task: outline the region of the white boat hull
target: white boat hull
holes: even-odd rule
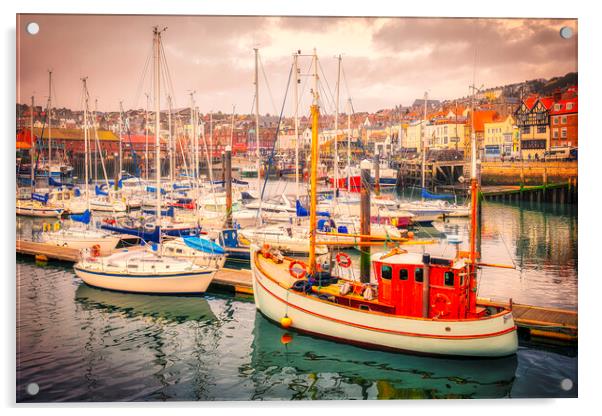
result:
[[[286,315],[292,320],[292,329],[336,340],[379,349],[394,350],[423,354],[438,355],[496,357],[514,354],[518,347],[516,329],[511,312],[493,316],[488,319],[466,320],[451,320],[419,319],[368,312],[339,305],[288,289],[269,278],[257,261],[257,253],[252,251],[251,256],[253,287],[256,306],[266,317],[278,323]]]
[[[35,217],[43,217],[47,218],[52,217],[61,217],[62,213],[63,213],[63,209],[57,208],[56,209],[50,208],[46,209],[36,208],[32,208],[16,207],[16,215]]]
[[[96,271],[84,270],[76,265],[74,268],[76,275],[82,279],[88,285],[105,289],[128,292],[143,293],[198,294],[204,293],[213,279],[216,270],[188,273],[179,273],[174,275],[156,276],[132,275],[126,276]]]
[[[72,248],[80,250],[86,249],[90,249],[96,245],[100,246],[100,253],[103,255],[109,254],[116,247],[120,240],[120,236],[112,236],[101,238],[87,238],[69,237],[58,235],[52,235],[55,233],[44,233],[41,240],[46,243],[55,245],[59,247],[63,247]]]

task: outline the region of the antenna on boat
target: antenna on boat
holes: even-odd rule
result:
[[[261,164],[260,159],[260,153],[259,118],[259,114],[258,75],[259,49],[254,47],[255,61],[254,83],[255,91],[255,125],[256,147],[256,159],[257,181],[257,191],[260,196],[261,194],[261,187],[260,168]]]

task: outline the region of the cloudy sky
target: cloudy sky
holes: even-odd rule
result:
[[[202,112],[215,111],[247,113],[251,112],[253,103],[254,48],[259,48],[262,66],[260,73],[260,113],[277,113],[282,105],[294,51],[310,54],[315,46],[319,57],[324,111],[332,114],[337,71],[337,55],[342,55],[341,110],[348,97],[352,98],[355,111],[374,111],[399,104],[408,105],[428,91],[431,99],[445,99],[466,96],[474,75],[477,85],[489,87],[536,78],[546,78],[577,70],[577,20],[509,19],[361,18],[277,17],[120,16],[96,15],[21,15],[17,23],[18,77],[17,101],[28,102],[33,93],[38,104],[46,100],[48,93],[48,68],[53,70],[55,104],[81,110],[81,77],[87,76],[91,97],[98,100],[98,110],[117,110],[122,99],[126,108],[143,108],[146,102],[145,94],[152,91],[152,74],[146,64],[151,55],[153,26],[167,27],[163,40],[166,61],[169,67],[176,106],[188,106],[190,92],[195,91],[196,102]],[[301,106],[305,110],[310,100],[310,78],[303,76],[300,84]],[[39,23],[40,31],[36,36],[29,35],[24,28],[31,21]],[[559,32],[564,25],[573,28],[574,36],[568,40],[561,38]],[[301,73],[309,72],[310,58],[300,58]],[[291,115],[292,103],[284,108]]]

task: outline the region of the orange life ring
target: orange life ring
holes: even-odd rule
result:
[[[297,279],[301,279],[305,277],[307,272],[307,265],[301,261],[295,260],[296,261],[292,261],[289,265],[289,272],[291,276]],[[297,265],[301,266],[301,271],[296,271],[295,268],[296,264]]]
[[[99,257],[100,255],[100,245],[96,244],[94,245],[93,245],[91,249],[91,253],[92,257]]]
[[[343,252],[339,252],[336,256],[336,260],[338,265],[343,268],[348,268],[352,265],[352,261],[349,255]]]
[[[431,305],[433,312],[437,312],[436,318],[442,318],[448,316],[450,313],[451,306],[451,302],[449,298],[445,295],[441,293],[437,293],[433,302]]]

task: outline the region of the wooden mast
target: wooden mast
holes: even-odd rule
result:
[[[469,310],[472,314],[476,311],[477,287],[476,277],[477,267],[476,238],[477,239],[478,192],[477,169],[477,158],[476,139],[474,127],[474,96],[476,89],[472,84],[473,93],[471,115],[471,177],[470,182],[471,192],[471,215],[469,259],[470,263],[469,306]]]
[[[310,180],[310,220],[309,229],[310,239],[309,262],[309,274],[312,275],[317,271],[316,262],[316,254],[315,250],[316,244],[316,230],[317,214],[316,210],[317,202],[317,171],[318,149],[318,140],[319,118],[320,114],[318,102],[319,98],[318,85],[318,73],[317,68],[318,64],[316,50],[314,49],[313,59],[314,61],[314,75],[313,102],[311,107],[312,125],[311,155]]]

